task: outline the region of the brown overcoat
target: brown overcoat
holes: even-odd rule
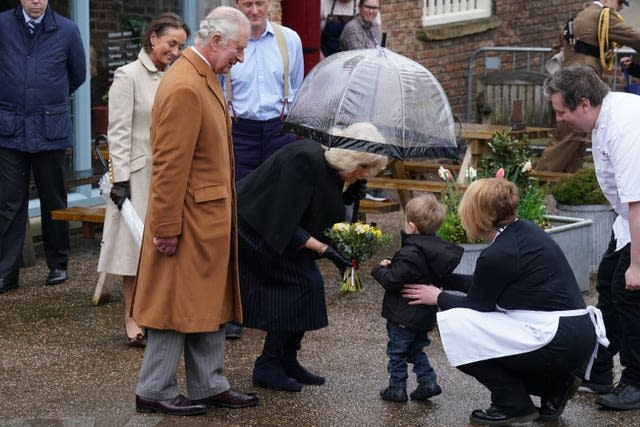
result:
[[[151,142],[153,153],[152,177],[141,254],[135,288],[132,313],[139,326],[190,333],[218,331],[221,325],[232,320],[242,323],[242,314],[238,281],[236,213],[231,125],[223,95],[217,76],[199,55],[191,49],[187,49],[168,71],[159,86],[153,107],[151,127]],[[180,236],[175,254],[170,256],[160,253],[153,243],[153,237]]]

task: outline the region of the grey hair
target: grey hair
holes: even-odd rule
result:
[[[604,83],[593,68],[587,65],[580,64],[563,68],[545,81],[544,87],[545,95],[549,97],[556,93],[560,93],[564,104],[570,111],[574,111],[578,106],[582,99],[588,99],[592,106],[599,106],[610,90],[608,86]]]
[[[339,148],[331,148],[324,153],[326,159],[330,165],[339,171],[348,173],[352,172],[362,163],[369,164],[376,163],[376,166],[371,168],[371,176],[375,176],[379,172],[386,167],[389,160],[387,156],[365,152]],[[327,132],[332,135],[363,140],[380,143],[386,143],[384,138],[373,124],[368,122],[357,122],[343,129],[333,128]]]
[[[199,29],[195,34],[195,45],[198,47],[204,47],[215,34],[219,34],[222,42],[222,46],[226,46],[229,40],[237,40],[240,28],[244,27],[250,31],[250,22],[242,12],[235,8],[224,6],[219,6],[211,11],[200,23]]]
[[[371,169],[371,176],[375,176],[379,172],[386,167],[389,159],[387,156],[365,152],[339,148],[331,148],[324,151],[325,158],[329,164],[340,172],[344,172],[348,173],[352,172],[361,164],[376,164]]]

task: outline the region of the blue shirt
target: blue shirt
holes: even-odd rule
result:
[[[284,68],[282,56],[270,22],[267,22],[266,30],[259,39],[250,38],[248,45],[244,52],[244,62],[235,64],[231,70],[232,104],[238,118],[258,120],[269,120],[280,116],[283,107],[284,91]],[[286,27],[280,26],[288,48],[289,62],[289,78],[290,86],[288,100],[290,104],[304,78],[304,66],[301,40],[296,32]],[[221,83],[224,87],[224,79],[221,75]]]

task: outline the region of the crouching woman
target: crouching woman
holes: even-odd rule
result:
[[[448,293],[429,285],[404,285],[403,294],[414,304],[438,305],[442,311],[438,315],[438,323],[444,349],[451,364],[476,379],[491,392],[491,406],[487,409],[475,409],[470,416],[471,423],[500,426],[540,419],[546,421],[558,419],[580,384],[579,376],[587,366],[587,379],[598,341],[608,346],[599,310],[593,307],[586,308],[573,273],[561,249],[545,231],[532,222],[518,219],[516,215],[519,199],[517,186],[505,179],[493,178],[475,181],[467,188],[459,206],[460,219],[468,235],[475,239],[482,238],[491,243],[479,256],[472,276],[456,275],[444,288],[464,291],[464,295]],[[535,407],[529,395],[541,396],[541,408]]]

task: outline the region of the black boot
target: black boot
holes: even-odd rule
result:
[[[310,372],[299,363],[297,359],[297,353],[301,347],[301,341],[304,335],[304,332],[290,334],[284,349],[283,367],[287,375],[302,384],[315,385],[320,385],[325,383],[325,377],[314,374]]]
[[[284,345],[286,341],[287,334],[268,332],[267,333],[262,354],[258,357],[255,363],[252,378],[254,386],[282,391],[292,391],[296,392],[301,390],[301,384],[289,377],[283,368],[282,361],[284,350]]]

